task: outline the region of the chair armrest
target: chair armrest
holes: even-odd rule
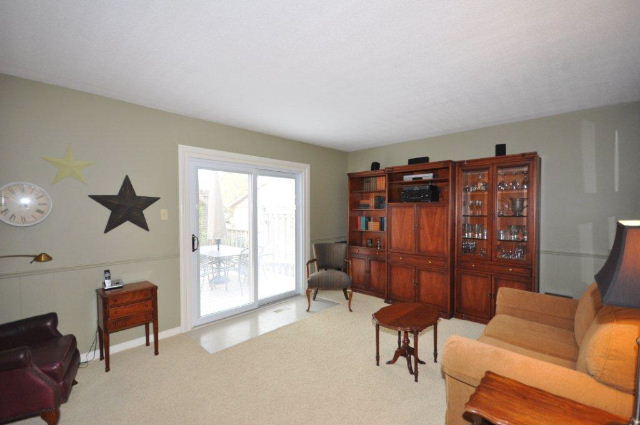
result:
[[[476,388],[486,372],[490,371],[551,393],[560,396],[619,415],[627,417],[631,415],[634,398],[632,394],[621,391],[598,382],[588,374],[499,348],[479,341],[458,336],[452,336],[446,341],[444,351],[443,370],[448,380],[451,378],[465,383]]]
[[[308,279],[310,275],[310,266],[312,263],[316,263],[316,270],[317,268],[317,261],[318,261],[315,257],[314,259],[310,259],[306,264],[306,275]]]
[[[14,369],[30,367],[32,365],[31,352],[29,348],[25,346],[13,348],[8,350],[0,351],[0,372]]]
[[[26,347],[19,347],[9,350],[0,351],[0,423],[4,423],[30,416],[38,415],[45,411],[58,408],[62,401],[62,396],[60,386],[54,380],[39,369],[31,360],[31,351]]]
[[[343,271],[346,273],[351,277],[351,259],[347,258],[345,258],[344,261],[346,265],[346,269]]]
[[[56,313],[48,313],[41,315],[32,317],[0,325],[0,350],[26,345],[56,337],[63,336],[57,329],[58,323],[58,318]]]
[[[496,302],[496,314],[504,314],[516,317],[570,330],[574,330],[574,319],[578,303],[578,300],[537,293],[511,288],[504,287],[499,289]]]

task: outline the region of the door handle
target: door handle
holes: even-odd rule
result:
[[[192,252],[194,252],[198,250],[200,245],[199,238],[194,234],[192,234]]]

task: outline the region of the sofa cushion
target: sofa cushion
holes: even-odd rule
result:
[[[578,348],[572,331],[547,325],[503,314],[498,314],[487,325],[484,331],[485,336],[494,338],[523,348],[574,362],[578,356]]]
[[[484,343],[520,354],[540,360],[551,363],[571,369],[576,369],[576,362],[547,354],[534,350],[518,346],[502,340],[486,336],[481,336],[478,340]]]
[[[65,374],[72,360],[77,347],[76,340],[73,335],[66,335],[61,337],[49,339],[33,345],[30,347],[32,356],[33,363],[46,374],[51,377],[54,381],[58,383],[62,382]]]
[[[600,382],[632,394],[635,388],[636,362],[638,351],[636,340],[640,334],[640,310],[616,307],[606,305],[600,310],[587,331],[581,344],[576,369],[587,373]]]
[[[580,346],[585,334],[599,311],[602,307],[601,295],[596,283],[592,283],[587,289],[579,301],[574,320],[574,331],[576,343]]]

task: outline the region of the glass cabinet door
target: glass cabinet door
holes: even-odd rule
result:
[[[462,201],[461,252],[464,257],[473,257],[490,258],[490,253],[489,236],[490,232],[489,225],[489,195],[490,191],[489,178],[489,168],[462,171]]]
[[[526,262],[530,261],[529,239],[529,222],[528,217],[530,177],[528,164],[518,166],[498,166],[496,170],[496,203],[495,208],[496,222],[495,235],[496,245],[495,256],[497,260],[509,260]]]

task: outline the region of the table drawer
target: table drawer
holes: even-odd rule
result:
[[[120,294],[109,294],[109,305],[113,306],[121,304],[127,304],[143,300],[152,298],[152,289],[145,289],[143,290],[134,291],[128,292],[124,292]]]
[[[393,253],[389,255],[389,262],[403,263],[411,265],[418,267],[434,267],[443,268],[447,266],[445,260],[438,258],[421,256],[402,254]]]
[[[151,312],[153,308],[152,301],[150,299],[145,301],[111,307],[108,312],[109,318],[112,319],[133,315],[139,313]]]
[[[113,332],[131,327],[138,326],[142,324],[150,322],[153,320],[153,316],[152,312],[148,312],[144,313],[140,313],[133,315],[119,318],[111,319],[107,321],[107,329],[109,332]]]

